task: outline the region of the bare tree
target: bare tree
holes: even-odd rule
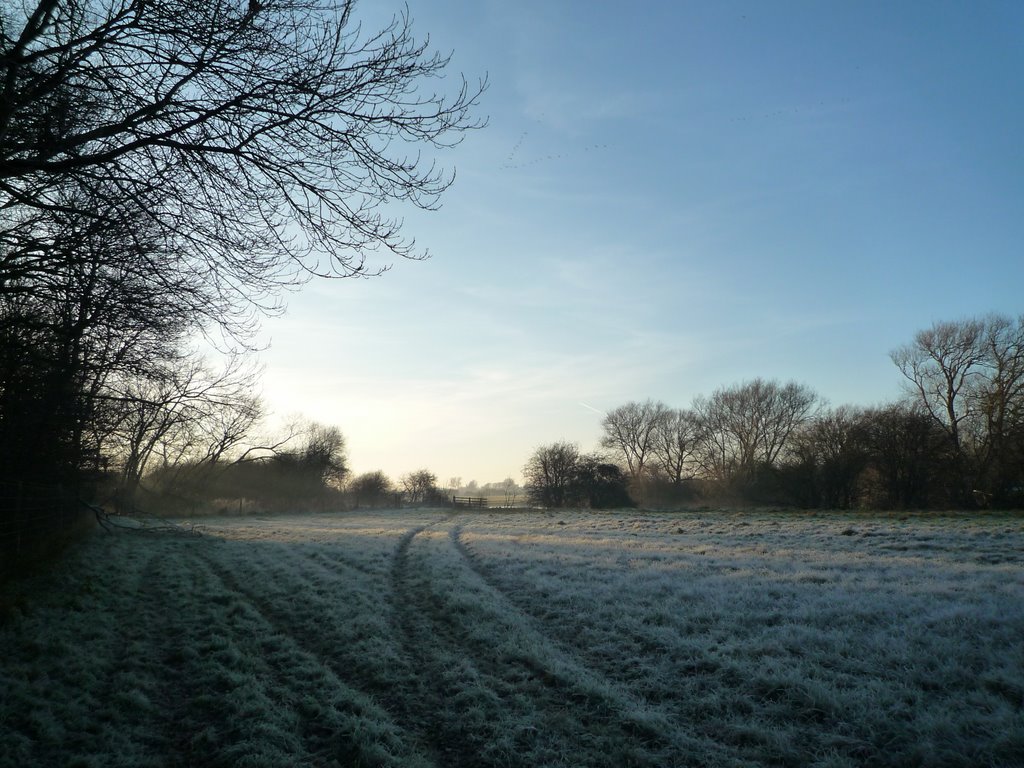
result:
[[[868,462],[867,427],[868,415],[862,410],[846,405],[820,413],[793,434],[789,449],[788,474],[796,480],[792,495],[805,507],[850,508],[856,506],[859,496],[858,484]]]
[[[151,239],[141,218],[103,226],[95,218],[71,212],[36,220],[36,240],[16,257],[0,242],[0,258],[6,252],[7,282],[0,291],[0,426],[0,471],[20,476],[39,471],[47,474],[74,473],[82,457],[98,452],[96,419],[101,419],[106,401],[100,396],[111,379],[147,375],[154,362],[174,357],[181,339],[218,311],[214,297],[204,290],[194,275],[154,272],[149,265],[166,257],[156,240]]]
[[[532,503],[546,507],[561,507],[570,502],[573,497],[573,485],[575,481],[577,464],[580,454],[578,445],[566,442],[557,442],[537,448],[528,460],[523,470],[527,494]]]
[[[700,427],[698,458],[705,472],[720,480],[755,480],[759,467],[774,465],[795,430],[811,418],[820,400],[810,388],[794,382],[782,383],[755,379],[740,385],[717,390],[708,398],[696,398],[693,409]]]
[[[864,501],[868,506],[891,509],[900,508],[925,508],[934,502],[947,503],[948,491],[945,486],[949,476],[947,469],[948,443],[938,425],[918,404],[904,402],[865,410],[861,418],[868,463],[860,483],[863,489]]]
[[[457,143],[465,131],[478,125],[470,115],[482,90],[461,80],[443,94],[428,88],[443,77],[449,60],[415,39],[408,14],[373,32],[354,21],[354,0],[166,0],[36,0],[0,8],[0,335],[10,353],[0,358],[0,472],[16,476],[24,466],[71,477],[92,446],[82,445],[94,415],[110,400],[98,396],[108,376],[132,371],[151,382],[163,374],[149,362],[163,359],[191,331],[220,329],[229,341],[246,343],[260,313],[280,310],[282,290],[314,275],[349,277],[381,272],[364,261],[372,250],[410,258],[426,255],[401,233],[400,222],[383,213],[395,202],[432,209],[454,177],[435,163],[441,149]]]
[[[641,402],[629,402],[607,413],[602,421],[604,435],[601,440],[601,446],[614,450],[624,461],[631,477],[637,482],[641,479],[656,448],[657,440],[656,436],[659,425],[665,419],[669,409],[664,403],[648,400]]]
[[[512,477],[508,477],[498,485],[503,494],[503,507],[513,507],[515,503],[518,490],[518,486]]]
[[[290,456],[304,472],[312,476],[320,483],[328,487],[341,488],[349,473],[345,439],[339,428],[308,421],[301,430],[301,444],[291,452],[277,454]]]
[[[930,328],[917,333],[912,342],[892,352],[892,359],[905,378],[912,397],[946,435],[959,485],[958,502],[966,504],[974,502],[978,496],[1000,499],[1021,475],[1019,458],[1024,457],[1024,315],[1014,320],[1000,314],[984,318],[936,323]]]
[[[980,462],[980,475],[985,478],[990,498],[1000,504],[1019,503],[1024,497],[1024,314],[1013,320],[1005,316],[993,315],[987,319],[985,336],[983,340],[988,366],[988,378],[982,400],[982,411],[984,418],[984,435],[983,450]]]
[[[119,386],[115,383],[105,396],[112,420],[103,438],[120,467],[121,481],[119,504],[125,508],[133,507],[136,491],[153,458],[162,457],[167,464],[179,464],[187,460],[196,461],[209,460],[211,453],[236,445],[247,436],[238,432],[244,425],[253,426],[254,406],[249,390],[249,372],[238,358],[231,358],[221,372],[214,372],[198,357],[167,361],[161,369],[154,368],[149,376],[128,378]],[[218,420],[222,426],[225,421],[233,424],[230,435],[216,435]],[[219,446],[208,443],[212,437]]]
[[[913,342],[894,351],[891,357],[908,382],[918,401],[931,417],[947,431],[955,457],[962,457],[964,423],[974,419],[980,404],[977,393],[983,373],[984,355],[982,344],[985,328],[984,322],[977,320],[960,322],[941,322],[916,334]]]
[[[408,502],[414,504],[430,502],[438,495],[437,478],[435,474],[426,469],[420,469],[401,476],[400,481]]]
[[[30,220],[34,211],[66,210],[68,185],[98,199],[104,220],[116,216],[121,200],[134,211],[148,210],[153,225],[224,293],[248,303],[266,297],[298,271],[341,276],[363,274],[365,249],[379,245],[398,255],[414,255],[413,245],[401,236],[398,223],[380,213],[380,203],[395,200],[430,209],[452,180],[427,157],[402,148],[407,141],[436,148],[451,145],[474,123],[468,116],[483,86],[471,90],[464,80],[449,97],[425,90],[425,83],[441,76],[449,61],[414,38],[409,17],[403,15],[375,33],[354,22],[352,0],[269,0],[247,4],[233,0],[70,0],[42,0],[6,8],[0,43],[0,209]]]
[[[683,409],[671,409],[664,412],[654,428],[652,453],[657,462],[658,466],[674,487],[678,488],[686,478],[694,476],[696,469],[696,452],[699,444],[700,424],[696,416],[692,411]]]

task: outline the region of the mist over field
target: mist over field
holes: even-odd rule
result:
[[[249,766],[311,765],[436,766],[856,766],[1011,766],[1024,759],[1024,528],[1019,515],[801,513],[784,511],[608,512],[460,512],[404,510],[337,514],[215,518],[193,527],[118,529],[90,537],[50,574],[5,590],[0,640],[0,765]]]

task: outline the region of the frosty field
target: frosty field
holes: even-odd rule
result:
[[[1024,518],[1018,515],[857,515],[778,512],[602,513],[405,511],[205,520],[195,533],[122,530],[94,535],[51,575],[6,590],[0,627],[0,766],[64,766],[1024,766]]]

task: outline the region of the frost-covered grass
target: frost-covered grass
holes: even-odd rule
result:
[[[860,516],[835,513],[545,513],[405,511],[212,520],[196,535],[131,531],[95,535],[53,574],[8,592],[0,632],[0,766],[324,765],[409,766],[757,766],[1024,766],[1024,517],[1009,515]]]

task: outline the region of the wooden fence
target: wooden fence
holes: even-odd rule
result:
[[[452,496],[452,505],[456,507],[479,508],[488,508],[488,499],[484,497],[466,497]]]

